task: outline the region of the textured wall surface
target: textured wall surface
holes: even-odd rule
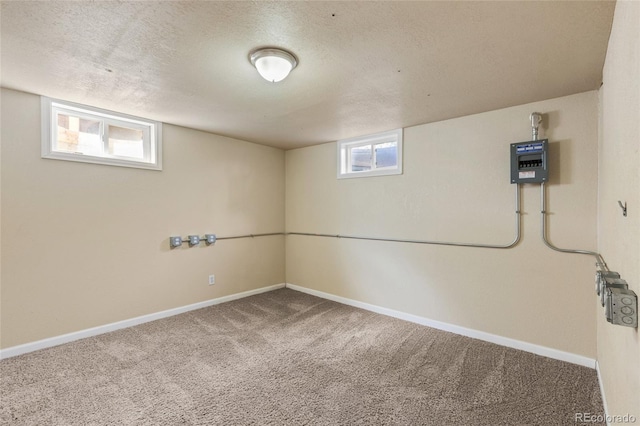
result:
[[[163,125],[164,171],[154,171],[44,159],[40,158],[40,98],[34,95],[2,89],[2,343],[3,348],[257,288],[284,282],[284,240],[283,236],[221,241],[210,247],[204,246],[169,250],[169,235],[216,233],[220,236],[283,231],[284,225],[284,151],[170,125]],[[208,286],[208,274],[216,274],[216,285]]]
[[[286,222],[288,231],[360,235],[366,236],[500,244],[507,244],[514,238],[514,188],[509,179],[509,143],[531,140],[529,114],[534,111],[545,113],[545,128],[541,133],[550,139],[551,174],[548,189],[549,230],[551,241],[562,248],[596,249],[597,151],[597,92],[591,92],[404,129],[404,175],[336,180],[336,147],[335,143],[286,151]],[[515,249],[503,250],[418,245],[298,236],[287,236],[287,282],[298,285],[440,321],[593,358],[596,354],[594,295],[593,291],[594,259],[588,256],[558,253],[546,248],[540,238],[540,185],[527,184],[522,191],[523,240]]]
[[[640,85],[640,2],[618,1],[604,71],[604,82],[600,92],[599,210],[598,231],[599,248],[612,270],[618,271],[629,284],[629,288],[640,295]],[[600,311],[598,317],[598,358],[609,415],[632,414],[640,422],[640,340],[638,329],[609,325]],[[627,202],[628,216],[624,217],[617,201]]]

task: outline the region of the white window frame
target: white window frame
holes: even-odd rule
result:
[[[41,102],[42,138],[41,157],[47,159],[63,160],[115,166],[157,170],[162,170],[162,123],[155,121],[116,112],[42,96]],[[93,120],[100,122],[102,143],[105,148],[100,156],[54,150],[57,140],[57,113],[70,114],[77,117]],[[111,125],[143,131],[143,159],[124,156],[111,155],[106,152],[106,148],[108,141],[108,125]]]
[[[347,139],[337,141],[337,179],[368,177],[402,174],[403,170],[402,164],[403,162],[403,128],[393,130],[375,134]],[[374,146],[382,143],[396,143],[397,162],[396,166],[384,167],[376,167],[375,151]],[[351,151],[355,148],[363,146],[371,146],[372,154],[372,166],[371,170],[357,171],[351,171]]]

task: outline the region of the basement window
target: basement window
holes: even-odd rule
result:
[[[69,102],[42,97],[42,158],[72,161],[157,170],[162,170],[161,147],[161,123],[141,118]]]
[[[402,174],[402,148],[403,132],[401,128],[392,131],[337,141],[338,171],[337,178],[350,178]]]

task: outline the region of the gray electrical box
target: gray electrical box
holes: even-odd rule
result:
[[[181,236],[171,236],[170,239],[170,248],[174,248],[179,247],[181,246],[183,241]]]
[[[597,296],[601,296],[602,289],[605,284],[605,278],[620,278],[619,273],[614,271],[608,271],[598,270],[595,277],[596,289]]]
[[[638,323],[637,299],[637,295],[631,290],[620,288],[607,288],[607,297],[606,295],[607,303],[605,313],[607,321],[613,324],[636,328]]]
[[[628,284],[624,279],[616,278],[605,276],[602,284],[600,297],[601,299],[601,305],[606,308],[607,304],[607,289],[611,288],[615,288],[628,289]]]
[[[547,158],[548,152],[548,139],[532,141],[511,144],[511,183],[540,183],[548,181],[548,162]]]

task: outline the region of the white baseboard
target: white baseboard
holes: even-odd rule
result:
[[[37,341],[0,350],[0,359],[4,359],[34,351],[51,347],[129,327],[230,301],[274,290],[285,287],[326,299],[396,318],[465,336],[525,351],[571,363],[597,369],[605,411],[607,413],[607,406],[602,386],[599,369],[594,359],[538,345],[463,327],[442,322],[362,302],[307,288],[288,283],[273,285],[189,305],[129,319]]]
[[[596,360],[591,358],[546,347],[501,336],[438,321],[390,309],[366,303],[288,283],[285,287],[298,291],[351,306],[434,328],[477,339],[551,358],[591,368],[596,368]]]
[[[603,403],[604,412],[607,426],[611,425],[610,424],[609,419],[609,414],[607,402],[601,375],[600,369],[599,362],[596,361],[596,369],[598,381],[600,389],[600,391]]]
[[[235,300],[285,287],[284,283],[269,286],[217,298],[184,306],[146,315],[83,330],[49,338],[0,350],[0,359],[4,359],[34,351],[59,345],[129,327],[160,319],[203,308]]]

